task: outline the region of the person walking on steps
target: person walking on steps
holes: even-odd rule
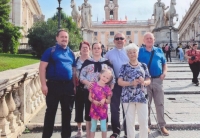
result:
[[[167,43],[165,46],[165,50],[167,62],[168,62],[168,57],[171,63],[172,62],[171,57],[171,49],[169,45]]]
[[[145,48],[140,48],[139,53],[139,59],[138,57],[139,62],[142,62],[147,64],[151,77],[151,83],[148,87],[147,85],[147,92],[149,100],[148,110],[149,112],[149,123],[148,121],[149,129],[149,133],[150,131],[151,122],[150,115],[150,108],[152,100],[153,97],[155,106],[156,109],[158,125],[162,134],[163,135],[168,136],[169,134],[168,130],[165,127],[166,123],[164,117],[164,98],[163,81],[166,75],[167,71],[167,66],[165,57],[163,52],[162,49],[158,48],[154,46],[155,39],[153,34],[149,32],[146,32],[144,35],[144,42],[146,46]]]
[[[197,86],[199,86],[199,82],[198,78],[200,70],[200,51],[196,49],[198,48],[198,45],[197,44],[193,44],[191,49],[186,52],[185,55],[185,56],[188,60],[189,66],[191,70],[193,75],[192,82],[193,83]]]

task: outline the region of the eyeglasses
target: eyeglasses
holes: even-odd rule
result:
[[[114,39],[118,41],[119,40],[124,40],[124,38],[122,37],[118,37]]]

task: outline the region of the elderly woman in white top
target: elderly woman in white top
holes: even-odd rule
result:
[[[137,110],[138,117],[138,121],[140,126],[139,137],[142,138],[148,138],[148,104],[146,92],[146,86],[150,84],[151,83],[150,79],[150,75],[146,64],[138,62],[138,56],[139,48],[133,43],[132,43],[125,47],[129,61],[129,63],[122,65],[122,66],[119,73],[118,84],[123,87],[121,96],[124,109],[124,111],[126,114],[127,135],[128,138],[135,138],[135,120],[136,112]]]

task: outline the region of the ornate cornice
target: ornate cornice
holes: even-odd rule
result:
[[[198,0],[194,0],[192,4],[183,18],[179,25],[178,29],[180,30],[184,29],[184,28],[186,24],[190,19],[196,10],[199,10],[198,6],[200,5],[200,1]]]

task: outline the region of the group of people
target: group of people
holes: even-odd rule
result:
[[[70,126],[71,116],[74,102],[75,100],[75,121],[78,127],[77,137],[82,137],[82,122],[86,120],[86,132],[87,138],[94,138],[97,124],[100,119],[101,124],[102,138],[107,138],[108,104],[110,104],[111,120],[111,124],[113,133],[109,138],[117,138],[121,131],[120,118],[120,103],[122,103],[123,114],[125,118],[124,126],[125,136],[129,138],[135,138],[135,117],[137,111],[140,128],[139,132],[140,138],[148,138],[148,133],[150,133],[151,120],[150,119],[150,108],[152,99],[154,99],[157,115],[158,124],[161,132],[164,135],[169,135],[169,133],[165,127],[166,123],[164,117],[164,93],[162,84],[167,72],[166,60],[162,49],[158,48],[154,46],[155,39],[152,33],[148,32],[144,34],[144,41],[145,47],[140,48],[132,42],[124,48],[126,41],[124,33],[116,33],[113,40],[115,47],[106,53],[104,57],[101,56],[102,48],[100,43],[93,43],[91,47],[89,43],[85,41],[81,42],[79,47],[80,53],[80,57],[76,58],[70,48],[68,47],[69,35],[66,30],[62,29],[57,32],[56,38],[57,42],[56,46],[51,47],[46,50],[42,56],[39,69],[42,91],[46,98],[46,103],[47,107],[44,121],[43,138],[49,138],[52,136],[56,112],[57,111],[58,103],[60,102],[62,114],[62,123],[61,138],[71,138],[71,124]],[[89,55],[91,50],[92,56]],[[83,112],[85,108],[85,114]]]

